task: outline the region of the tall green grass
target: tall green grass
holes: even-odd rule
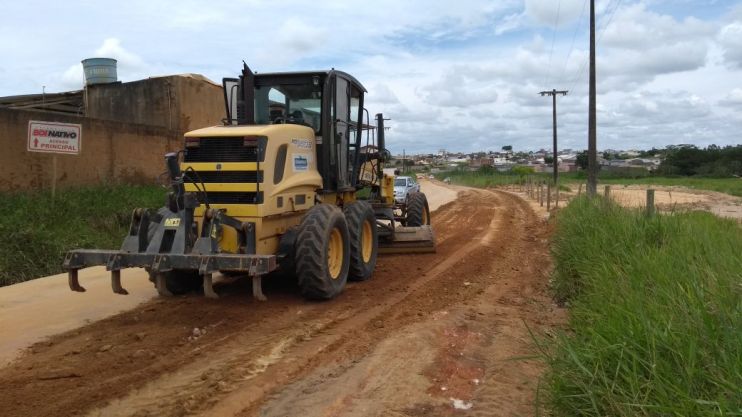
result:
[[[721,219],[707,213],[695,212],[647,217],[641,211],[625,209],[602,200],[590,201],[583,197],[574,200],[559,214],[552,248],[555,262],[553,286],[556,297],[571,307],[570,330],[559,337],[555,348],[549,350],[549,371],[547,379],[552,409],[557,416],[742,416],[742,230],[735,222]]]
[[[524,181],[524,176],[513,174],[508,172],[502,173],[494,171],[480,171],[455,170],[438,173],[434,175],[437,179],[442,180],[449,177],[452,183],[466,186],[483,188],[514,184],[518,184]]]
[[[118,248],[127,233],[132,210],[137,207],[158,207],[164,204],[166,191],[156,186],[139,186],[117,185],[79,188],[59,191],[53,202],[49,192],[0,194],[0,271],[0,286],[7,285],[46,275],[60,272],[64,254],[68,250],[76,248]]]

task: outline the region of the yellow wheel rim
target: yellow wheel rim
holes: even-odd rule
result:
[[[344,255],[343,239],[339,229],[334,227],[331,233],[328,246],[328,267],[331,279],[335,279],[339,278],[342,267]]]
[[[369,221],[367,220],[363,222],[361,241],[362,246],[361,250],[362,258],[364,263],[368,263],[371,258],[373,250],[373,238],[372,227]]]
[[[425,225],[429,224],[428,213],[428,211],[424,208],[423,207],[422,214],[422,225]]]

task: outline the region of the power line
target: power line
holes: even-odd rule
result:
[[[611,22],[616,12],[620,5],[622,0],[614,0],[612,1],[615,5],[608,15],[607,19],[601,28],[597,37],[599,43],[604,33],[608,26]],[[581,81],[585,74],[585,70],[589,62],[589,58],[582,63],[582,64],[577,72],[572,79],[569,90],[571,91],[575,91],[575,88],[579,81]],[[609,5],[610,8],[610,2]]]
[[[581,12],[574,30],[570,47],[565,59],[565,62],[561,73],[559,79],[563,79],[569,60],[572,50],[574,49],[574,45],[579,28],[580,29],[585,10],[587,4],[587,0],[584,0]]]
[[[610,14],[606,23],[603,27],[598,37],[598,41],[600,41],[607,28],[610,24],[614,16],[616,11],[620,5],[622,0],[617,0],[617,3]]]
[[[546,77],[544,81],[544,86],[548,85],[550,75],[551,71],[551,63],[554,47],[555,42],[556,32],[558,25],[560,12],[561,0],[559,0],[558,3],[557,11],[554,26],[552,33],[552,38],[551,47],[549,55],[549,59]]]

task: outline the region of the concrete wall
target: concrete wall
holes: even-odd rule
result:
[[[86,93],[86,115],[92,118],[119,121],[168,128],[182,133],[199,128],[220,124],[225,115],[223,92],[223,88],[196,74],[189,74],[152,78],[133,82],[106,84],[89,86]]]
[[[163,155],[168,152],[180,149],[182,145],[182,136],[177,132],[165,128],[82,117],[59,115],[38,111],[0,109],[0,191],[11,191],[50,188],[53,178],[53,154],[26,151],[29,120],[82,124],[80,155],[56,155],[57,167],[56,172],[57,186],[61,188],[76,185],[125,182],[132,183],[153,183],[161,172],[165,170]]]

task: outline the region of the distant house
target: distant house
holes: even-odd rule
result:
[[[469,167],[472,168],[479,168],[485,166],[494,166],[493,161],[491,158],[485,157],[480,157],[478,158],[472,158],[469,162]]]

